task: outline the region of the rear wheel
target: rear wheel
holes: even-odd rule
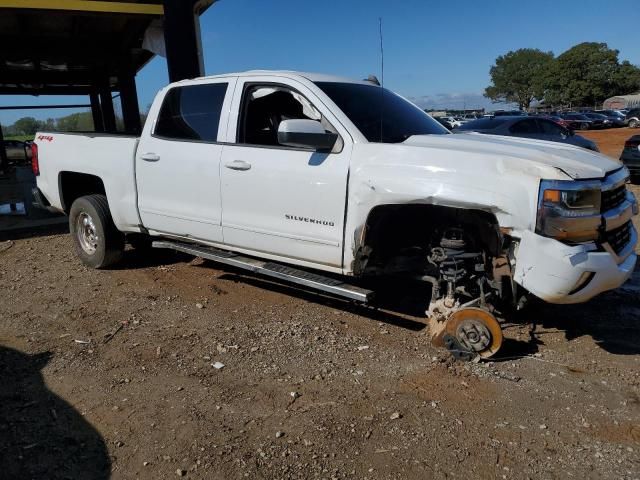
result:
[[[587,123],[581,123],[580,125],[580,129],[582,130],[586,130],[589,129],[589,124]]]
[[[631,128],[636,128],[640,126],[640,121],[636,120],[637,119],[632,119],[631,121],[630,119],[628,126]]]
[[[93,268],[105,268],[119,261],[122,257],[124,249],[124,235],[118,231],[113,222],[105,195],[96,194],[80,197],[73,202],[69,215],[69,225],[76,253],[84,264]]]

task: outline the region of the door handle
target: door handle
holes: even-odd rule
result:
[[[160,160],[160,156],[154,153],[150,152],[149,152],[141,155],[140,156],[141,159],[147,161],[154,162]]]
[[[225,167],[230,169],[235,170],[245,171],[250,169],[251,168],[251,164],[245,161],[241,160],[233,160],[235,161],[225,163]]]

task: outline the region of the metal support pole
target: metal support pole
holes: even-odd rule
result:
[[[200,38],[198,24],[199,20],[194,12],[194,0],[163,0],[164,6],[164,31],[169,77],[171,82],[202,76],[204,74],[201,59],[199,54],[200,48]]]
[[[8,166],[8,158],[6,152],[6,148],[3,135],[2,126],[0,123],[0,172],[1,172],[5,171]]]
[[[104,127],[102,111],[100,104],[100,100],[99,95],[97,91],[90,93],[91,109],[94,127],[94,132],[104,132]]]
[[[104,130],[109,133],[116,133],[116,126],[115,115],[111,93],[111,90],[108,85],[101,85],[100,94],[101,108],[103,116]]]
[[[139,135],[141,132],[141,124],[134,69],[131,66],[129,61],[125,61],[120,71],[118,80],[119,84],[121,105],[125,129],[125,132],[132,135]]]

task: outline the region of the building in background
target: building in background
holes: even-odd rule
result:
[[[611,97],[605,100],[603,104],[603,109],[625,109],[636,108],[640,107],[640,91],[639,93]]]

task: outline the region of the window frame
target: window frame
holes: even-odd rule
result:
[[[240,135],[245,117],[246,108],[248,104],[247,101],[248,92],[255,87],[270,87],[287,89],[300,95],[308,101],[322,116],[332,127],[338,135],[338,139],[341,143],[341,147],[337,150],[333,150],[329,152],[321,152],[324,154],[339,154],[343,151],[345,143],[343,136],[338,128],[327,117],[317,105],[298,89],[288,84],[270,81],[244,81],[243,88],[238,107],[238,116],[236,124],[234,143],[227,143],[227,144],[245,147],[299,151],[316,153],[316,149],[304,147],[296,147],[281,145],[264,145],[248,143],[239,141]]]
[[[225,144],[217,139],[220,137],[220,129],[224,116],[224,109],[225,103],[229,97],[232,97],[233,91],[229,87],[234,87],[232,79],[225,78],[220,81],[193,83],[182,85],[175,85],[168,88],[164,94],[159,106],[152,126],[152,130],[150,136],[157,139],[167,141],[192,143],[215,144]],[[220,113],[218,123],[218,128],[215,141],[198,139],[180,138],[170,137],[156,133],[162,109],[168,96],[173,90],[193,87],[217,85],[226,84],[225,93],[220,106]]]

